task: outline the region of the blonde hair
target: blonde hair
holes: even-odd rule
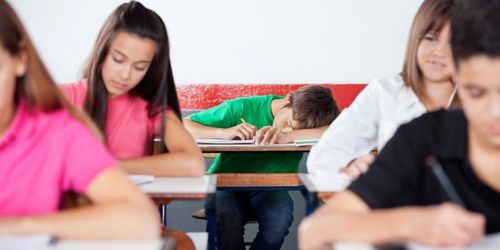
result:
[[[409,86],[420,99],[426,99],[427,97],[424,88],[423,74],[420,69],[417,62],[417,51],[420,43],[426,34],[432,31],[440,32],[446,23],[450,22],[455,3],[455,0],[425,0],[418,10],[414,19],[410,30],[406,52],[404,60],[404,65],[401,74],[402,77],[406,86]]]

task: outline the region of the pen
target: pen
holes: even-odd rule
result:
[[[458,87],[456,84],[448,100],[448,102],[446,108],[447,109],[449,109],[453,103],[454,100],[457,94],[457,91]]]
[[[451,182],[444,171],[441,165],[436,159],[434,156],[428,156],[425,161],[427,165],[431,168],[433,172],[441,186],[452,202],[464,208],[465,208],[465,205],[463,201],[458,194],[456,190],[453,186]]]
[[[240,121],[243,123],[248,123],[241,117],[240,116]]]

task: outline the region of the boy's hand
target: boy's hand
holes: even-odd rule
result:
[[[426,207],[417,211],[418,215],[413,218],[410,222],[411,227],[408,232],[410,240],[435,246],[448,246],[463,247],[476,240],[480,239],[484,235],[485,219],[483,215],[478,213],[468,211],[452,203],[446,203],[439,205]]]
[[[222,139],[231,140],[237,138],[241,139],[242,140],[252,139],[256,135],[256,131],[257,131],[255,126],[249,123],[242,123],[240,124],[230,128],[225,129],[223,134]]]
[[[370,153],[359,157],[350,162],[347,166],[341,169],[340,172],[346,173],[349,176],[354,180],[358,178],[358,177],[366,172],[371,164],[373,163],[377,155],[377,151],[371,151]]]
[[[281,129],[277,127],[270,126],[266,126],[259,129],[256,133],[255,140],[255,144],[259,145],[278,144],[288,143],[288,138],[289,132],[286,132]]]

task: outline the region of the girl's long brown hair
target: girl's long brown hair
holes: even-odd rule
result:
[[[155,41],[158,48],[156,53],[146,74],[139,84],[128,93],[132,96],[139,97],[148,102],[148,112],[150,117],[154,117],[161,112],[162,118],[160,135],[163,142],[165,127],[165,111],[167,107],[173,110],[180,120],[181,114],[176,91],[170,60],[169,45],[169,41],[166,28],[164,23],[160,16],[153,11],[145,7],[138,2],[132,1],[121,5],[108,17],[100,31],[84,71],[83,77],[87,79],[88,90],[84,107],[87,112],[96,123],[101,130],[105,132],[108,106],[108,93],[103,81],[102,74],[103,63],[109,51],[110,45],[113,40],[119,32],[125,32]],[[162,151],[166,151],[162,142]]]
[[[25,29],[19,18],[11,6],[4,0],[0,0],[0,44],[12,55],[18,55],[22,53],[26,53],[27,63],[27,69],[25,75],[16,79],[15,101],[18,103],[20,98],[24,100],[29,108],[37,108],[44,112],[49,112],[61,109],[66,109],[74,117],[83,123],[88,127],[100,138],[102,138],[97,128],[86,115],[72,107],[65,99],[43,63]]]
[[[424,88],[424,83],[423,74],[418,66],[417,59],[417,52],[419,44],[427,33],[433,31],[441,31],[445,24],[450,21],[455,4],[455,0],[425,0],[418,10],[414,19],[410,30],[403,68],[401,74],[403,78],[405,85],[409,86],[419,98],[424,101],[427,97]]]

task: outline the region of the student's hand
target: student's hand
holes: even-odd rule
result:
[[[419,209],[417,216],[413,216],[410,222],[412,226],[408,232],[410,240],[417,242],[435,246],[444,246],[463,247],[476,240],[480,239],[484,235],[485,219],[483,215],[478,213],[468,211],[458,206],[451,203],[445,203],[443,204]]]
[[[253,139],[256,133],[256,127],[253,125],[249,123],[242,123],[232,127],[224,130],[224,134],[222,138],[223,139],[231,140],[237,138],[238,138],[242,140]]]
[[[15,235],[20,233],[20,229],[19,228],[21,225],[22,224],[21,219],[17,218],[0,218],[0,237],[4,236],[8,236]]]
[[[346,173],[349,176],[354,180],[358,178],[358,177],[366,172],[371,164],[373,163],[377,155],[377,151],[371,151],[370,153],[359,157],[350,162],[347,166],[341,169],[340,172]]]
[[[288,143],[288,138],[289,132],[278,128],[278,127],[269,126],[265,126],[260,129],[256,132],[255,140],[255,144],[259,145],[278,144]]]
[[[309,217],[303,219],[298,228],[298,248],[301,250],[315,250],[330,249],[332,248],[324,247],[328,245],[322,240],[321,240],[317,231],[314,227],[315,222],[316,218]]]

